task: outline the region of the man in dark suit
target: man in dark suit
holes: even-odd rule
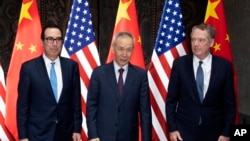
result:
[[[61,29],[55,25],[46,25],[42,31],[41,37],[44,48],[44,53],[39,57],[28,61],[22,64],[20,74],[20,78],[18,86],[17,115],[17,120],[19,139],[23,141],[80,141],[80,134],[82,122],[80,86],[80,81],[78,64],[72,60],[58,56],[61,51],[63,42],[62,38],[63,34]],[[53,82],[49,80],[54,76],[56,76]],[[53,70],[55,74],[49,72]]]
[[[177,141],[181,140],[188,141],[229,141],[230,126],[234,124],[236,108],[235,102],[233,76],[233,71],[231,63],[225,59],[215,56],[210,53],[210,47],[213,47],[215,35],[215,30],[212,26],[202,23],[202,24],[194,26],[191,33],[191,46],[193,54],[181,57],[175,60],[173,64],[168,90],[168,95],[166,101],[166,111],[168,128],[170,133],[170,141]]]
[[[142,141],[151,141],[151,115],[149,91],[147,75],[146,71],[129,63],[130,58],[133,52],[134,46],[134,38],[129,32],[121,32],[116,35],[112,48],[114,54],[114,58],[113,62],[100,66],[93,71],[90,81],[87,97],[87,118],[88,136],[90,141],[138,141],[139,125],[141,126],[142,136]],[[122,90],[119,89],[121,75],[123,79],[122,78],[121,85]],[[123,68],[123,72],[120,76],[119,69]]]

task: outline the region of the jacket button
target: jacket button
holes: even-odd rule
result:
[[[54,121],[57,125],[58,121],[56,118]]]

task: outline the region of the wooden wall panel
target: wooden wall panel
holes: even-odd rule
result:
[[[3,69],[6,75],[8,69],[11,56],[12,52],[12,50],[15,38],[17,24],[20,13],[21,2],[18,0],[0,0],[0,62],[2,65]]]

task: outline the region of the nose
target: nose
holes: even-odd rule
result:
[[[52,43],[53,45],[57,45],[58,43],[58,42],[55,38]]]
[[[122,55],[123,56],[127,56],[128,52],[127,50],[123,50]]]

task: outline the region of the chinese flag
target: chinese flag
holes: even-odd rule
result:
[[[139,31],[137,16],[137,14],[134,0],[120,0],[116,18],[116,20],[113,34],[113,38],[118,32],[123,31],[127,31],[133,34],[135,41],[134,51],[130,60],[131,63],[145,69],[144,59],[143,54],[141,43],[141,39]],[[112,61],[114,57],[111,47],[110,46],[109,55],[108,53],[107,63]],[[112,41],[113,43],[113,39],[112,38]],[[112,47],[112,42],[111,45]]]
[[[223,57],[227,59],[233,63],[233,59],[228,32],[227,28],[226,19],[224,11],[223,1],[221,0],[208,0],[207,8],[204,22],[213,26],[216,30],[216,34],[214,46],[211,48],[211,52],[216,55]],[[234,83],[236,102],[236,124],[237,124],[239,119],[238,112],[238,99],[237,84],[236,73],[234,68]]]
[[[28,60],[38,56],[42,54],[43,50],[41,43],[40,35],[41,33],[41,26],[39,14],[36,0],[23,0],[19,19],[16,37],[13,49],[11,60],[6,79],[6,125],[9,130],[15,138],[15,140],[18,140],[18,136],[16,118],[16,109],[17,91],[17,87],[19,79],[19,73],[22,63]]]

